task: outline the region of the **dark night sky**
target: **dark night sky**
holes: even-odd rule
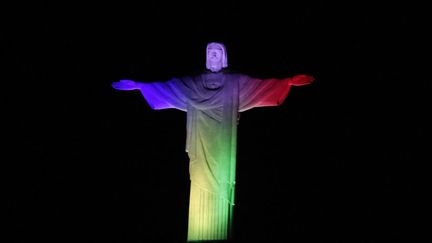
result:
[[[82,4],[75,3],[16,5],[2,8],[2,27],[0,31],[3,112],[6,146],[2,165],[6,180],[5,200],[9,242],[32,242],[36,239],[57,242],[186,242],[189,180],[187,155],[184,151],[186,119],[185,114],[176,110],[153,111],[138,92],[115,91],[109,84],[122,78],[145,82],[160,81],[204,71],[205,63],[205,44],[211,41],[224,41],[228,50],[230,69],[261,78],[280,78],[302,73],[314,75],[317,81],[310,86],[294,87],[283,105],[279,107],[253,109],[242,114],[238,134],[237,201],[235,216],[236,241],[303,242],[393,242],[410,237],[417,217],[414,178],[426,160],[428,144],[420,141],[429,140],[426,113],[430,108],[426,103],[431,86],[425,79],[416,77],[421,68],[413,64],[414,56],[422,52],[422,46],[411,9],[401,4],[381,6],[363,3],[329,4],[325,1],[293,3],[234,1],[202,2],[198,4],[162,1],[144,1],[140,4],[121,1],[116,3]]]

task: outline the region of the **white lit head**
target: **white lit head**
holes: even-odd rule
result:
[[[227,54],[225,46],[221,43],[213,42],[207,44],[206,53],[206,68],[213,72],[217,72],[221,70],[222,68],[226,68],[228,66],[227,61]]]

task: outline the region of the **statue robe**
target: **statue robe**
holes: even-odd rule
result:
[[[173,108],[187,112],[187,130],[186,151],[190,160],[189,169],[191,184],[189,210],[188,241],[223,240],[228,239],[231,231],[234,200],[236,157],[236,145],[238,113],[256,107],[281,105],[291,88],[287,80],[271,79],[264,80],[256,79],[240,74],[222,72],[214,73],[209,72],[193,77],[186,77],[179,79],[174,79],[164,82],[140,83],[140,90],[150,106],[154,110]],[[205,81],[210,79],[219,79],[221,87],[214,89],[206,88]]]

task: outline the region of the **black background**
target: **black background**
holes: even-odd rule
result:
[[[417,235],[416,222],[423,216],[414,192],[421,167],[427,160],[430,137],[426,135],[429,124],[427,119],[430,84],[421,74],[426,68],[413,64],[423,52],[425,30],[418,32],[417,9],[401,4],[382,5],[362,3],[336,4],[306,1],[286,3],[275,1],[253,2],[237,0],[199,3],[158,1],[98,3],[80,3],[76,2],[17,4],[2,7],[1,52],[1,77],[5,150],[2,164],[5,181],[4,199],[8,242],[33,242],[37,240],[57,242],[186,242],[189,190],[188,159],[184,150],[186,130],[186,114],[177,110],[152,111],[139,92],[115,91],[109,84],[122,78],[145,82],[166,80],[203,71],[205,66],[205,45],[211,41],[221,41],[227,46],[230,69],[259,78],[281,78],[303,73],[315,76],[317,80],[312,85],[293,88],[282,106],[255,109],[242,113],[238,137],[237,188],[235,214],[235,242],[407,242]]]

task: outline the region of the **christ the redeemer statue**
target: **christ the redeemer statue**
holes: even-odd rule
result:
[[[192,77],[177,78],[163,82],[155,82],[147,83],[124,80],[112,83],[113,88],[120,90],[139,90],[153,110],[172,108],[187,112],[187,130],[186,151],[190,160],[189,169],[191,183],[189,211],[188,234],[188,242],[197,241],[225,240],[230,238],[231,232],[234,201],[236,160],[237,125],[239,118],[239,113],[255,107],[276,106],[282,104],[290,90],[291,86],[299,86],[309,84],[315,79],[311,76],[305,75],[298,75],[283,79],[257,79],[244,75],[227,71],[227,54],[225,46],[221,43],[212,42],[207,45],[206,62],[207,71],[199,75]]]

